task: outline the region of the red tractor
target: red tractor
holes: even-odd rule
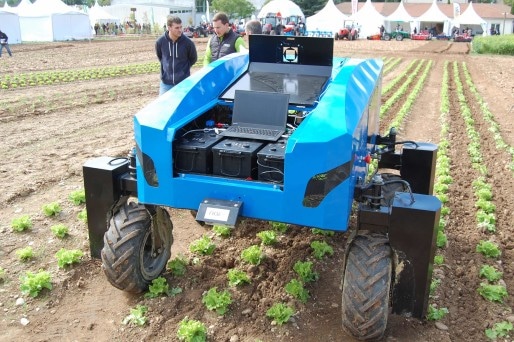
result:
[[[352,21],[344,21],[344,23],[343,28],[336,32],[335,37],[336,40],[343,39],[351,40],[355,40],[359,38],[359,30],[356,22]]]

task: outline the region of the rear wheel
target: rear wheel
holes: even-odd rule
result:
[[[396,37],[397,42],[398,41],[402,41],[404,38],[402,34],[397,34]]]
[[[390,41],[391,40],[391,36],[388,34],[384,34],[383,39],[386,41]]]
[[[145,291],[152,280],[158,277],[164,269],[171,254],[171,247],[173,240],[172,231],[173,227],[168,212],[161,207],[152,208],[152,213],[143,205],[133,202],[127,202],[120,206],[110,219],[108,231],[104,234],[104,246],[101,253],[102,266],[109,282],[117,288],[128,292],[137,293]]]
[[[405,192],[405,187],[403,182],[401,182],[402,178],[396,174],[388,173],[379,174],[381,175],[383,181],[386,183],[382,188],[382,193],[383,199],[381,205],[387,206],[391,205],[394,198],[395,192]]]
[[[343,279],[342,296],[342,324],[345,331],[360,340],[377,339],[382,337],[386,329],[389,310],[392,271],[391,250],[386,236],[382,234],[375,234],[360,235],[355,238],[349,250]]]

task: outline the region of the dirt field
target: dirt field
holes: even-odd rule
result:
[[[6,271],[0,286],[0,341],[176,341],[177,324],[186,316],[206,323],[210,341],[353,341],[343,331],[341,325],[341,261],[348,233],[322,238],[304,227],[291,226],[277,246],[266,250],[268,258],[261,266],[247,269],[253,280],[252,284],[231,290],[233,301],[224,317],[208,311],[201,302],[202,293],[213,287],[227,288],[226,270],[237,264],[242,249],[259,242],[255,234],[269,227],[267,222],[247,220],[227,239],[215,238],[217,247],[213,255],[202,258],[200,265],[190,265],[184,277],[172,277],[168,270],[164,275],[172,287],[179,287],[184,291],[177,296],[152,299],[126,294],[112,287],[103,274],[100,261],[90,258],[86,224],[76,218],[85,205],[75,206],[67,198],[71,192],[82,188],[82,165],[93,156],[125,156],[133,146],[133,114],[158,96],[158,74],[151,73],[68,83],[0,90],[0,126],[4,155],[0,168],[0,267]],[[439,143],[441,128],[440,113],[443,70],[449,69],[449,152],[453,181],[448,193],[450,214],[445,230],[448,240],[446,247],[437,250],[437,254],[444,256],[444,265],[435,266],[434,278],[441,281],[429,302],[450,312],[438,323],[390,314],[384,341],[485,341],[484,330],[501,321],[513,322],[514,264],[514,175],[511,168],[512,155],[497,147],[489,123],[484,120],[482,108],[465,81],[463,67],[467,67],[474,84],[500,128],[500,135],[507,144],[514,146],[514,57],[470,56],[468,43],[429,42],[335,41],[335,55],[361,58],[384,58],[383,88],[413,63],[432,62],[428,76],[400,131],[401,139]],[[0,57],[0,75],[55,70],[75,70],[117,65],[121,66],[156,61],[153,38],[56,43],[12,46],[13,57]],[[483,232],[477,229],[475,201],[472,184],[479,174],[471,165],[467,150],[470,143],[458,99],[455,74],[462,80],[465,98],[481,141],[480,148],[496,208],[496,234]],[[293,277],[292,266],[296,261],[308,258],[310,241],[325,239],[334,249],[334,256],[314,264],[320,280],[307,285],[311,298],[303,304],[287,296],[282,287]],[[189,212],[171,209],[174,228],[173,258],[180,254],[191,257],[188,244],[211,231],[193,220]],[[482,264],[493,265],[503,273],[503,283],[511,295],[502,303],[488,302],[477,293],[480,283],[479,271]],[[19,278],[27,271],[35,272],[41,269],[51,272],[53,289],[43,291],[36,299],[21,295]],[[264,313],[275,301],[284,301],[296,308],[292,321],[282,326],[273,325]],[[54,254],[62,248],[83,250],[85,254],[79,264],[67,269],[59,269]],[[137,304],[148,306],[148,323],[141,327],[123,326],[122,321]],[[487,259],[474,250],[479,240],[493,240],[499,245],[503,254],[496,260]],[[380,126],[386,128],[420,77],[418,73],[406,94],[395,101]],[[32,218],[33,229],[20,233],[12,232],[11,220],[25,214]],[[70,235],[61,241],[52,234],[49,227],[61,222],[70,228]],[[63,210],[57,217],[45,217],[41,206],[58,201]],[[21,262],[15,251],[28,246],[34,248],[34,259]],[[407,78],[382,96],[384,104]],[[201,57],[205,48],[205,39],[195,40]]]

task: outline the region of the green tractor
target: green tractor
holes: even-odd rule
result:
[[[392,40],[401,41],[406,38],[410,40],[411,36],[409,32],[401,31],[402,30],[398,31],[394,31],[390,33],[385,33],[384,36],[384,40],[388,40],[386,41]]]

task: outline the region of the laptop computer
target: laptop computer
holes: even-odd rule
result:
[[[222,136],[269,141],[277,141],[285,131],[286,127],[289,101],[289,94],[283,93],[240,90],[235,90],[235,92],[231,126],[221,133]]]

